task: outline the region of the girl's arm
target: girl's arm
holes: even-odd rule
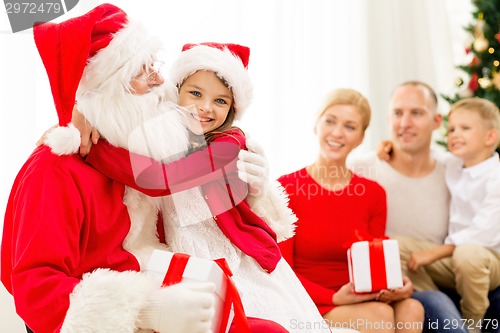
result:
[[[245,138],[239,130],[232,130],[219,136],[206,148],[167,164],[163,164],[149,157],[132,153],[122,148],[116,147],[102,140],[92,148],[85,161],[90,164],[105,175],[117,181],[133,188],[150,196],[163,196],[188,189],[219,179],[223,177],[222,168],[227,173],[235,170],[239,151],[245,147]]]

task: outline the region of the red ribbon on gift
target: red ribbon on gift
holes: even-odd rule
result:
[[[169,286],[175,284],[180,283],[182,279],[182,276],[189,260],[189,255],[181,253],[174,253],[162,283],[162,287]]]
[[[352,238],[345,242],[341,244],[343,248],[347,249],[351,247],[353,243],[363,241],[368,241],[385,240],[390,239],[390,238],[386,236],[376,237],[366,232],[356,229],[353,231],[353,235]]]
[[[219,333],[223,333],[224,328],[227,326],[230,312],[231,308],[231,303],[233,306],[234,314],[234,318],[233,320],[235,324],[236,332],[240,333],[251,333],[247,318],[245,314],[241,299],[238,291],[231,277],[233,275],[225,259],[222,258],[214,260],[224,272],[227,285],[226,298],[224,304],[222,319]]]
[[[368,241],[369,245],[370,270],[370,274],[372,285],[372,291],[376,291],[384,289],[387,289],[387,279],[385,261],[385,255],[383,245],[383,240],[389,239],[387,236],[375,237],[365,232],[355,229],[353,239],[343,244],[343,247],[347,248],[351,247],[353,243],[363,241]],[[352,265],[352,259],[351,262]]]
[[[233,275],[225,259],[221,258],[214,261],[223,271],[227,286],[219,332],[220,333],[224,333],[228,323],[231,307],[232,305],[234,312],[234,320],[233,318],[237,333],[251,333],[246,315],[245,314],[241,299],[236,287],[231,277]],[[162,286],[169,286],[181,282],[183,274],[189,260],[190,256],[182,253],[174,253],[164,278]]]
[[[377,290],[387,289],[387,281],[385,261],[385,257],[382,239],[375,239],[369,242],[370,273],[372,284],[372,291],[379,291]]]

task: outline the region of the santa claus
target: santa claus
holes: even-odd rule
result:
[[[140,220],[144,207],[134,215],[134,205],[143,205],[123,185],[108,178],[87,164],[81,156],[67,153],[80,144],[78,131],[71,126],[59,128],[46,140],[63,155],[55,154],[47,144],[37,148],[24,165],[15,180],[6,210],[2,243],[1,280],[14,298],[17,312],[31,330],[38,333],[51,332],[180,332],[207,332],[213,313],[213,284],[179,284],[162,289],[150,275],[141,271],[141,254],[150,252],[136,243],[139,253],[133,253],[122,246],[134,220]],[[160,46],[139,23],[129,20],[125,12],[113,5],[103,4],[84,15],[58,24],[44,23],[34,27],[35,42],[48,74],[60,125],[65,126],[70,123],[77,90],[81,109],[108,141],[121,147],[130,147],[128,140],[138,125],[159,115],[151,126],[166,126],[170,129],[164,151],[158,153],[165,157],[186,152],[188,136],[180,114],[161,100],[169,95],[169,89],[154,66],[155,55]],[[163,247],[157,242],[148,246]]]

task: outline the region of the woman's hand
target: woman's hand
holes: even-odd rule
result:
[[[343,305],[354,304],[374,300],[378,297],[379,293],[355,294],[353,286],[351,283],[347,283],[340,288],[333,296],[332,302],[336,305]]]
[[[403,287],[389,290],[383,290],[378,293],[378,296],[375,300],[386,303],[390,303],[396,301],[402,300],[410,297],[413,293],[413,285],[410,279],[406,275],[403,279]]]
[[[81,156],[85,156],[89,153],[92,143],[96,144],[100,138],[100,134],[95,128],[91,126],[83,115],[83,114],[79,112],[75,104],[72,114],[72,124],[79,130],[81,139],[80,147],[79,151]]]

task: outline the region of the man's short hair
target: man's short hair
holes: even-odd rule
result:
[[[434,109],[435,112],[437,112],[438,102],[437,94],[435,92],[433,88],[429,85],[421,81],[415,80],[411,80],[402,83],[396,87],[394,91],[401,87],[406,86],[411,86],[420,87],[427,91],[428,92],[431,99],[434,103],[435,108]]]

